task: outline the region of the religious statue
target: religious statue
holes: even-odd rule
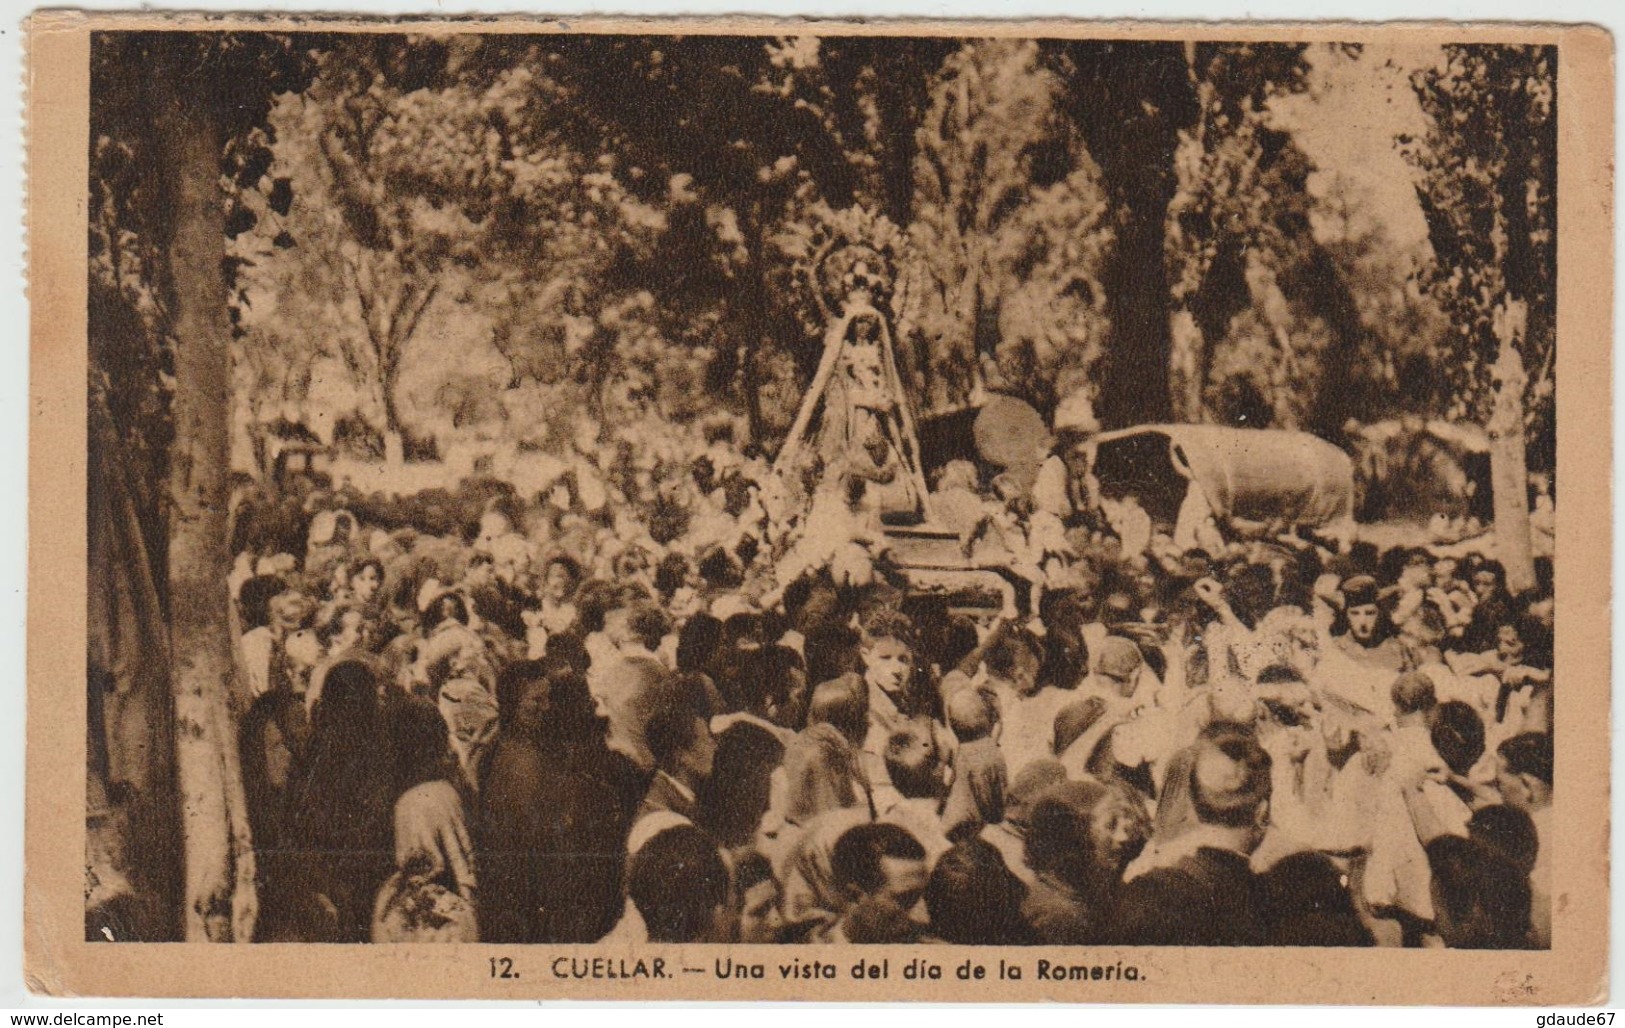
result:
[[[850,501],[891,525],[918,524],[928,519],[930,499],[921,470],[918,443],[907,395],[898,371],[891,325],[876,296],[886,287],[879,256],[860,246],[849,246],[827,257],[826,265],[840,270],[831,284],[839,289],[839,313],[828,320],[820,364],[774,467],[782,474],[800,472],[811,462],[819,479],[816,489],[844,489]]]

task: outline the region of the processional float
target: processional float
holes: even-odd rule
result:
[[[880,527],[886,563],[904,579],[911,592],[943,595],[968,612],[1012,609],[1018,580],[1005,564],[979,564],[968,555],[960,534],[936,519],[908,389],[899,368],[892,307],[895,261],[878,247],[836,235],[810,255],[810,287],[825,323],[819,364],[773,466],[790,495],[808,496],[843,487]]]

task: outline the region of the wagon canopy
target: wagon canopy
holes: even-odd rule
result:
[[[1235,518],[1264,522],[1282,520],[1293,525],[1316,526],[1351,517],[1355,501],[1352,460],[1341,448],[1304,432],[1205,425],[1151,425],[1104,433],[1085,444],[1092,450],[1090,464],[1104,497],[1135,496],[1156,521],[1174,522],[1189,479],[1200,484],[1216,516],[1223,520]]]

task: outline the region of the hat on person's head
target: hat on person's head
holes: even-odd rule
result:
[[[1341,589],[1344,599],[1345,609],[1378,604],[1378,588],[1376,580],[1370,575],[1358,574],[1344,580]]]
[[[1024,824],[1027,812],[1035,799],[1050,787],[1067,779],[1066,769],[1059,761],[1051,759],[1038,759],[1027,764],[1014,774],[1006,791],[1004,810],[1006,819],[1017,824]]]
[[[1098,648],[1095,663],[1096,673],[1121,681],[1130,678],[1137,672],[1143,663],[1143,657],[1138,647],[1132,640],[1119,636],[1107,636]]]

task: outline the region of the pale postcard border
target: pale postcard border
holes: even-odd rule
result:
[[[570,17],[546,21],[478,14],[453,20],[105,14],[37,14],[28,25],[28,223],[31,326],[28,664],[23,971],[29,990],[56,996],[648,1000],[756,1000],[1327,1004],[1598,1004],[1608,995],[1610,643],[1614,85],[1612,38],[1597,27],[1466,23],[956,21]],[[86,565],[87,240],[89,32],[132,29],[468,32],[567,32],[1024,36],[1175,40],[1530,43],[1558,45],[1558,459],[1564,488],[1558,510],[1556,578],[1557,747],[1552,950],[1541,952],[1075,947],[513,946],[98,944],[84,942]],[[669,967],[708,967],[721,955],[766,964],[772,977],[748,982],[680,972],[672,979],[559,980],[549,970],[557,957],[666,958]],[[1141,981],[1038,982],[1031,971],[1041,957],[1055,963],[1138,967]],[[840,973],[834,981],[780,981],[775,965],[812,958],[835,962]],[[890,960],[892,974],[886,982],[853,982],[848,969],[859,960]],[[944,966],[942,981],[906,980],[901,969],[916,957]],[[967,960],[988,966],[988,980],[959,982],[952,970]],[[1023,963],[1028,977],[1017,983],[993,978],[999,960]],[[520,979],[493,980],[489,960],[512,956]]]

